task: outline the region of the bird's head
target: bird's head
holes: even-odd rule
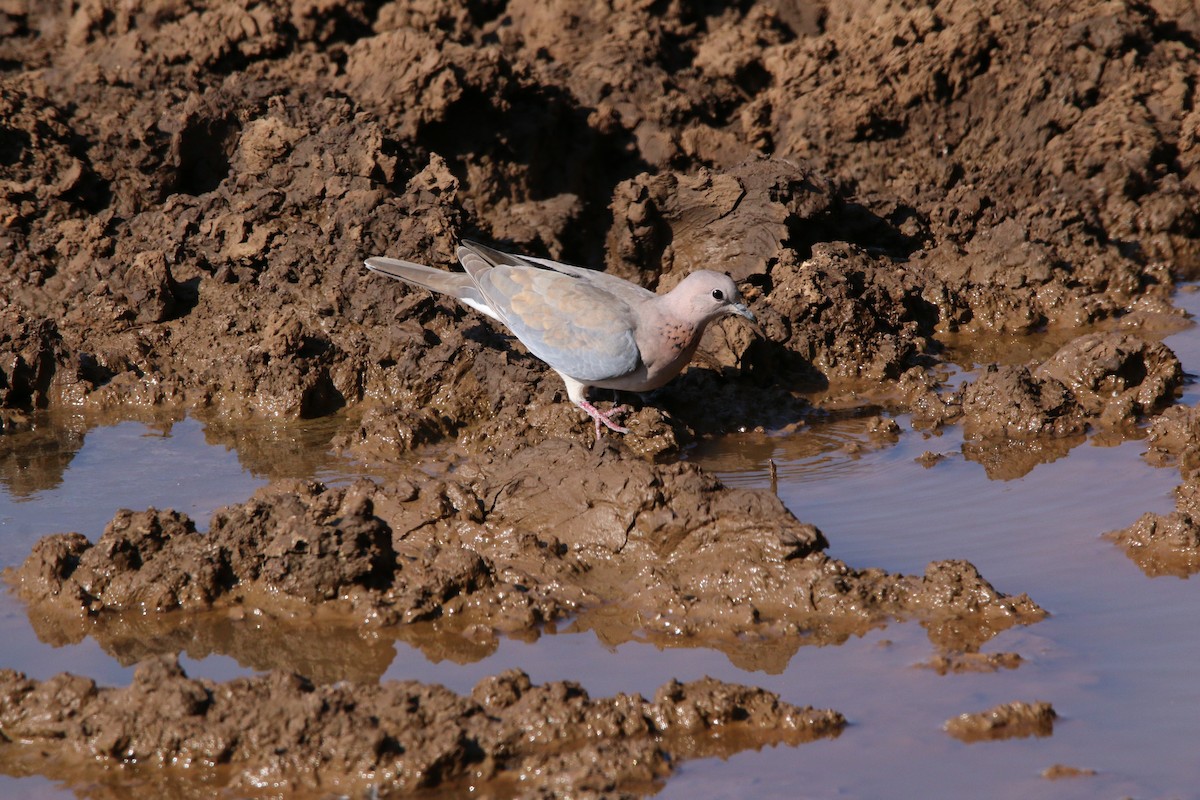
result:
[[[735,283],[729,275],[709,270],[699,270],[688,275],[668,294],[678,313],[701,325],[728,315],[738,315],[756,323],[756,318],[743,301]]]

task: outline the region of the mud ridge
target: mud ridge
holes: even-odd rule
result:
[[[89,679],[65,673],[42,682],[0,669],[0,765],[78,779],[104,780],[105,772],[124,771],[139,779],[157,767],[147,786],[189,793],[226,789],[245,793],[319,797],[330,793],[388,797],[458,790],[500,797],[520,785],[521,791],[586,796],[638,796],[665,778],[685,759],[731,754],[743,749],[837,737],[845,722],[839,713],[789,705],[768,692],[706,679],[685,684],[671,682],[658,689],[652,702],[634,694],[596,700],[571,681],[536,685],[516,669],[482,680],[467,697],[438,686],[409,682],[317,686],[284,671],[223,683],[190,679],[172,658],[152,659],[139,666],[129,688],[101,688]]]
[[[305,481],[282,481],[261,490],[248,502],[217,511],[204,535],[187,516],[169,510],[120,511],[94,543],[76,532],[43,538],[23,565],[7,574],[42,629],[57,640],[73,641],[88,633],[113,644],[148,626],[146,618],[165,613],[164,628],[181,624],[171,613],[201,614],[194,625],[231,624],[227,611],[287,619],[299,608],[337,604],[346,620],[383,633],[417,623],[433,623],[447,637],[490,638],[494,632],[535,636],[543,625],[571,619],[573,630],[593,629],[610,643],[644,636],[678,645],[719,647],[744,668],[778,671],[801,644],[837,642],[898,617],[923,619],[938,650],[974,651],[999,631],[1041,619],[1045,614],[1030,598],[999,593],[967,562],[931,563],[922,577],[851,567],[822,553],[827,542],[818,529],[795,519],[772,493],[726,488],[691,464],[653,465],[610,448],[591,449],[570,441],[553,440],[506,457],[465,464],[453,477],[433,478],[416,471],[387,485],[364,479],[336,489]],[[543,465],[561,465],[552,476]]]

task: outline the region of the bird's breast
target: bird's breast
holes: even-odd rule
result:
[[[678,356],[687,351],[696,340],[696,330],[695,326],[673,321],[664,321],[659,325],[656,335],[663,348],[669,355]]]

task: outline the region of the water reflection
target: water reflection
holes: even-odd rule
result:
[[[977,463],[983,467],[989,479],[1008,481],[1022,478],[1039,465],[1051,463],[1068,455],[1071,450],[1087,441],[1086,434],[1064,437],[1042,437],[1030,439],[1014,439],[963,441],[961,451],[966,460]]]
[[[331,448],[331,441],[353,427],[354,421],[344,413],[311,420],[251,420],[229,419],[212,412],[199,411],[194,417],[204,425],[204,440],[208,445],[222,447],[236,454],[240,464],[253,475],[273,480],[285,478],[320,479],[324,476],[340,477],[349,474],[363,474],[362,465],[334,454]]]
[[[762,487],[771,470],[771,462],[776,463],[776,480],[787,483],[829,480],[853,468],[853,462],[890,446],[898,440],[899,429],[894,422],[867,409],[861,412],[814,416],[804,425],[791,430],[772,433],[751,432],[740,435],[704,441],[688,453],[688,459],[719,475],[727,486]]]
[[[64,416],[56,420],[43,418],[30,429],[0,436],[0,483],[14,498],[25,499],[38,492],[56,488],[62,484],[64,473],[75,456],[83,446],[88,427],[80,417]]]

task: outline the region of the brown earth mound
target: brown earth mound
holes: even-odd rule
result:
[[[478,2],[91,0],[64,4],[0,1],[0,437],[47,409],[311,418],[350,406],[358,422],[330,444],[376,462],[453,439],[465,454],[450,472],[335,488],[283,482],[217,515],[207,535],[174,511],[121,512],[95,544],[75,533],[44,539],[17,574],[40,633],[58,641],[91,634],[126,659],[185,647],[255,650],[238,617],[264,610],[294,620],[329,613],[334,634],[280,646],[318,674],[341,675],[358,655],[370,680],[387,645],[348,647],[359,629],[388,630],[464,659],[487,651],[493,630],[530,632],[565,616],[615,642],[634,635],[723,647],[743,665],[776,669],[802,641],[834,641],[894,616],[921,617],[941,650],[970,652],[997,630],[1041,616],[1029,598],[1001,596],[965,562],[935,562],[923,578],[854,569],[825,556],[821,533],[789,516],[773,498],[723,489],[697,469],[667,463],[698,434],[798,425],[813,403],[876,400],[932,426],[961,418],[974,433],[966,454],[1006,478],[1067,452],[1089,426],[1123,429],[1169,402],[1181,378],[1177,359],[1158,344],[1111,332],[1077,338],[1051,359],[987,370],[961,393],[942,391],[940,334],[1037,331],[1168,314],[1175,279],[1200,276],[1200,117],[1193,95],[1200,76],[1200,17],[1190,2],[1073,3],[1068,0],[705,4]],[[596,444],[554,375],[489,322],[443,299],[365,274],[362,258],[380,253],[448,267],[462,236],[601,268],[659,289],[699,266],[730,270],[763,324],[764,338],[730,322],[710,329],[695,367],[635,411],[625,440]],[[167,694],[140,689],[147,716],[175,708],[196,722],[227,692],[148,666]],[[77,678],[36,686],[11,674],[4,679],[78,733],[72,709],[113,697]],[[240,684],[248,714],[278,693],[355,713],[337,690],[276,678]],[[441,705],[454,757],[423,772],[465,780],[464,764],[499,763],[454,722],[467,700]],[[301,768],[271,756],[275,732],[242,751],[231,737],[188,746],[268,770]],[[350,736],[337,772],[353,785],[400,741],[382,733],[369,747]],[[1165,417],[1158,442],[1189,470],[1198,451],[1191,421]],[[61,464],[4,449],[0,470],[50,481]],[[109,760],[150,733],[105,723]],[[643,770],[619,781],[653,781],[660,759]],[[52,763],[23,749],[35,771]]]
[[[0,762],[12,771],[37,770],[60,778],[101,780],[124,765],[159,796],[199,796],[226,788],[253,795],[269,791],[296,797],[344,795],[392,797],[430,790],[500,792],[519,786],[521,792],[592,797],[642,795],[688,758],[727,756],[742,749],[836,737],[845,723],[840,714],[788,705],[769,692],[706,679],[686,684],[672,682],[660,688],[652,702],[635,695],[593,700],[577,684],[563,682],[534,686],[523,672],[513,670],[484,680],[465,698],[438,686],[407,682],[370,686],[348,684],[316,686],[297,676],[281,672],[221,684],[189,679],[171,658],[144,662],[127,689],[100,688],[87,678],[65,674],[40,682],[0,669]]]
[[[577,630],[593,628],[610,643],[646,636],[674,645],[720,647],[746,668],[780,670],[800,644],[837,642],[898,616],[923,619],[939,651],[975,650],[1002,629],[1039,620],[1045,613],[1027,597],[999,594],[966,562],[932,563],[923,577],[854,569],[823,554],[825,539],[815,527],[798,522],[771,493],[726,488],[690,464],[656,465],[622,456],[617,448],[590,449],[561,439],[465,465],[452,477],[433,478],[416,470],[385,485],[362,479],[347,487],[329,488],[307,481],[282,482],[262,490],[249,502],[217,511],[206,534],[197,533],[192,520],[174,511],[120,512],[94,544],[75,532],[42,538],[23,566],[9,574],[41,631],[53,641],[74,641],[89,633],[126,656],[138,632],[168,651],[179,646],[180,635],[148,636],[154,627],[200,629],[237,627],[230,608],[254,626],[265,616],[286,620],[305,606],[342,619],[326,642],[344,647],[347,626],[384,633],[418,623],[434,624],[444,639],[489,639],[494,631],[535,635],[540,625],[572,616]],[[427,627],[412,638],[444,649]],[[281,665],[295,646],[279,651]],[[220,641],[211,631],[196,640]]]
[[[1128,528],[1107,533],[1106,537],[1118,544],[1135,563],[1150,577],[1169,575],[1185,578],[1200,571],[1200,485],[1193,477],[1176,488],[1176,510],[1166,515],[1146,513]]]
[[[676,6],[662,13],[628,2],[604,12],[541,4],[382,6],[351,0],[309,5],[243,0],[213,9],[199,3],[90,1],[70,10],[17,2],[0,11],[3,127],[0,251],[5,261],[0,340],[12,355],[0,362],[3,407],[22,410],[64,403],[104,406],[188,401],[233,411],[308,417],[367,399],[399,407],[396,441],[436,439],[498,411],[547,404],[560,387],[480,321],[424,294],[369,278],[359,266],[364,255],[386,253],[448,266],[457,237],[468,234],[607,268],[656,286],[693,267],[718,265],[755,288],[770,342],[714,333],[715,363],[743,367],[755,385],[789,387],[832,379],[894,377],[920,359],[935,329],[1030,330],[1047,322],[1071,324],[1165,306],[1172,279],[1161,259],[1188,273],[1196,262],[1198,141],[1187,88],[1195,75],[1193,14],[1168,4],[1086,8],[1050,0],[1029,7],[1007,0],[901,8],[883,0],[799,12],[766,2],[712,13]]]

